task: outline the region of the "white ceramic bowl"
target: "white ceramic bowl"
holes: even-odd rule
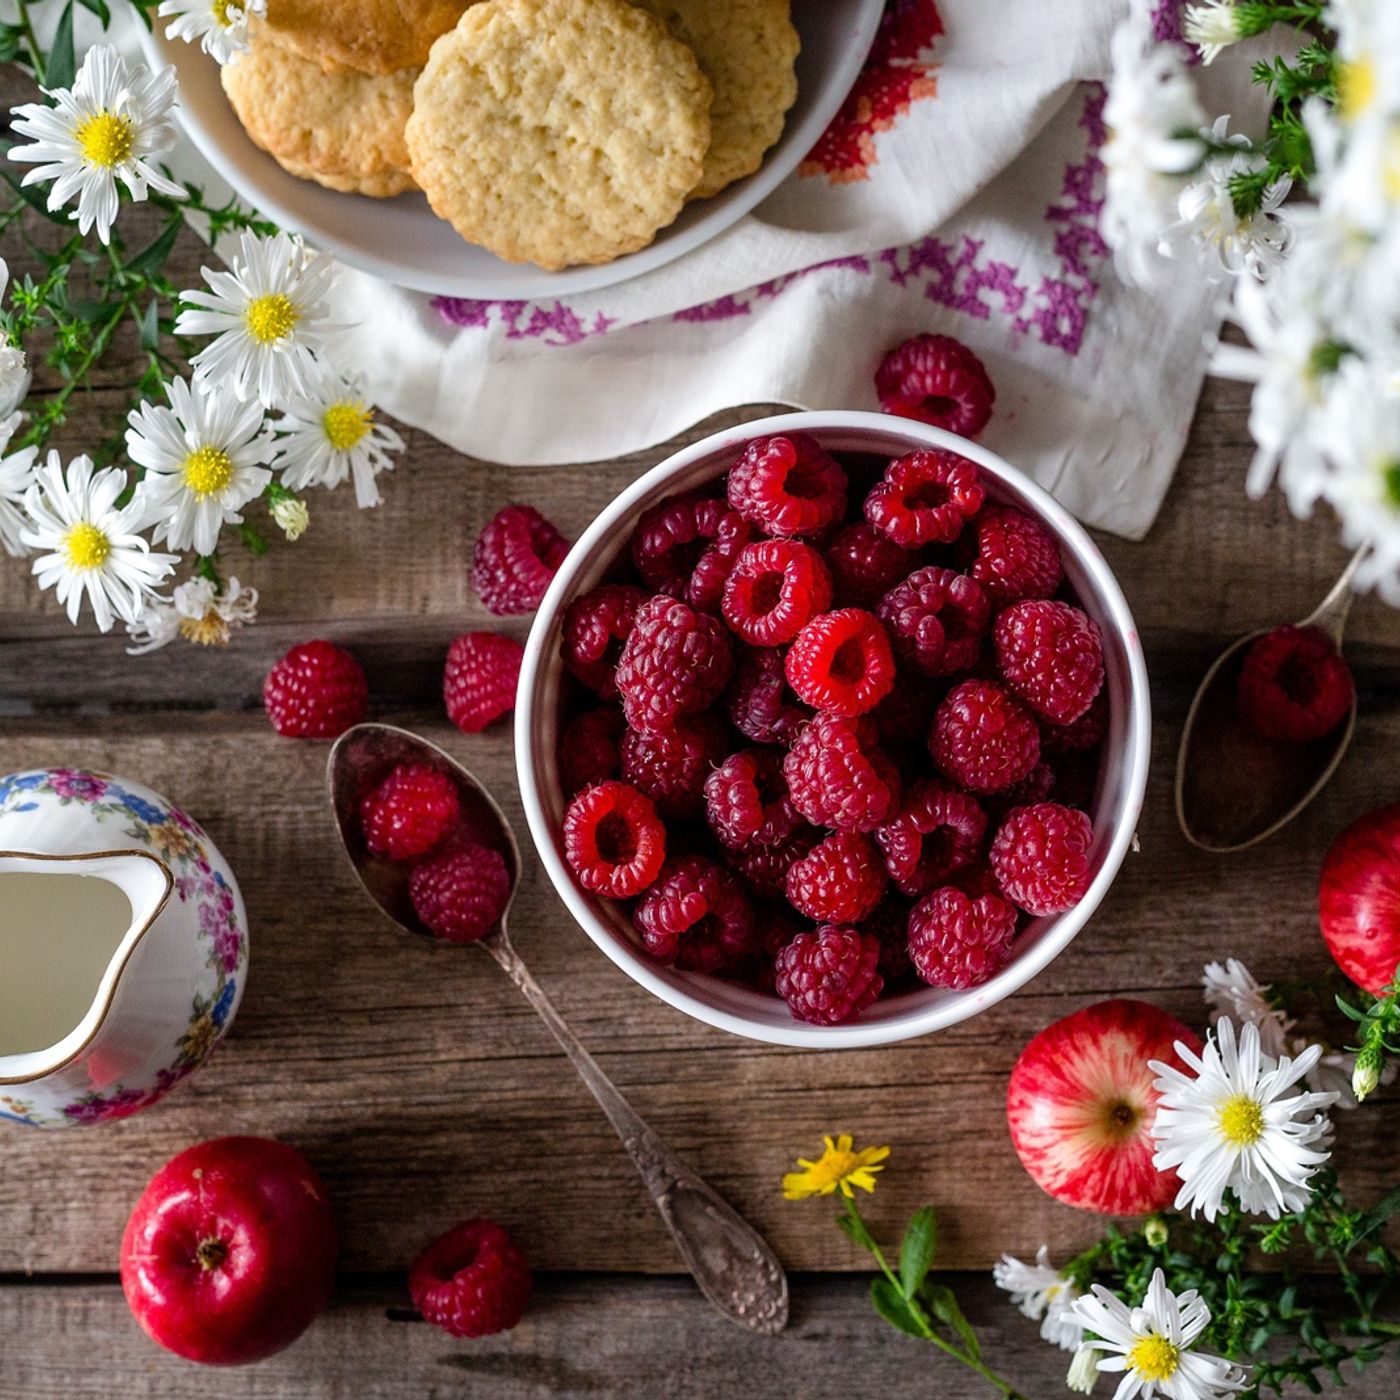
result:
[[[568,554],[540,608],[527,643],[518,696],[515,742],[520,786],[531,834],[550,878],[573,916],[603,952],[636,981],[674,1007],[729,1032],[772,1043],[830,1048],[888,1043],[910,1038],[971,1018],[1027,983],[1069,944],[1100,904],[1132,841],[1144,796],[1150,749],[1150,698],[1141,645],[1125,599],[1102,555],[1079,524],[1048,494],[995,454],[946,432],[914,422],[867,412],[830,411],[796,413],[738,425],[678,451],[633,483],[599,515]],[[640,513],[671,494],[713,482],[731,465],[743,443],[756,436],[790,431],[808,432],[829,450],[896,456],[922,446],[955,450],[981,466],[993,496],[1036,517],[1052,531],[1060,545],[1067,579],[1102,630],[1110,719],[1093,806],[1095,876],[1082,902],[1064,915],[1030,920],[1018,937],[1009,963],[984,985],[964,991],[921,988],[879,1000],[850,1024],[824,1028],[795,1021],[782,1000],[743,985],[659,965],[644,953],[624,905],[590,895],[577,885],[563,857],[561,824],[564,806],[556,758],[563,665],[560,656],[561,617],[568,602],[600,580],[625,544]]]
[[[799,91],[779,142],[768,153],[760,171],[711,198],[693,203],[646,248],[604,265],[548,272],[530,265],[512,265],[464,241],[448,224],[436,218],[420,193],[383,200],[336,192],[290,175],[249,139],[224,95],[216,63],[196,46],[166,37],[162,19],[141,35],[147,61],[156,66],[174,65],[179,79],[181,122],[199,151],[250,207],[355,267],[412,290],[477,299],[530,300],[576,294],[613,285],[663,265],[717,236],[774,191],[812,149],[854,84],[872,44],[884,6],[882,0],[843,0],[839,3],[797,3],[792,12],[803,46],[797,65]]]

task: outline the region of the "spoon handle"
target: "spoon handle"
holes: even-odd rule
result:
[[[1355,595],[1353,587],[1354,576],[1371,548],[1369,541],[1364,543],[1356,550],[1343,573],[1317,608],[1298,625],[1318,627],[1325,631],[1332,637],[1334,644],[1340,647],[1344,629]]]
[[[782,1331],[789,1317],[788,1282],[781,1264],[762,1236],[664,1144],[603,1072],[544,993],[514,949],[503,924],[481,941],[544,1021],[618,1133],[703,1294],[729,1320],[768,1336]]]

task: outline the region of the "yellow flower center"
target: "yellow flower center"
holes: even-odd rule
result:
[[[282,293],[272,293],[254,299],[247,307],[245,318],[250,335],[261,344],[268,345],[288,336],[298,322],[300,313],[289,297]]]
[[[1217,1125],[1221,1136],[1230,1145],[1239,1148],[1252,1147],[1264,1134],[1264,1117],[1262,1109],[1257,1101],[1245,1095],[1235,1095],[1225,1101],[1218,1110]]]
[[[179,624],[179,630],[183,638],[194,644],[202,646],[226,646],[229,640],[229,627],[215,609],[211,609],[201,618],[182,617]]]
[[[112,168],[127,160],[132,154],[136,134],[134,124],[128,119],[104,111],[89,118],[78,127],[75,134],[85,160],[91,165]]]
[[[111,551],[110,541],[104,532],[90,523],[80,522],[69,530],[64,540],[64,551],[71,567],[84,570],[100,568],[107,559]]]
[[[198,448],[187,457],[182,470],[184,483],[193,494],[202,499],[206,499],[223,491],[231,481],[234,469],[230,456],[222,449],[207,444]]]
[[[1165,1338],[1155,1335],[1148,1335],[1137,1340],[1128,1354],[1129,1365],[1138,1377],[1146,1381],[1161,1382],[1171,1379],[1178,1369],[1180,1354],[1179,1348]]]
[[[221,27],[228,28],[232,23],[229,12],[233,0],[214,0],[211,8],[214,19]]]
[[[1400,201],[1400,122],[1393,122],[1387,135],[1385,156],[1383,164],[1383,183],[1386,196],[1393,201]]]
[[[1361,59],[1354,62],[1344,62],[1338,66],[1337,83],[1340,110],[1344,119],[1350,121],[1368,109],[1376,100],[1377,81],[1374,63],[1369,59]]]
[[[323,427],[327,438],[336,451],[347,451],[357,445],[371,429],[373,422],[373,411],[359,401],[342,401],[333,404],[326,410],[323,419]]]

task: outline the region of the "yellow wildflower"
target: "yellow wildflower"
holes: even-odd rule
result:
[[[846,1133],[837,1137],[825,1136],[825,1151],[817,1162],[797,1158],[797,1165],[804,1170],[785,1174],[782,1183],[785,1200],[799,1200],[818,1195],[830,1195],[838,1189],[848,1198],[853,1198],[853,1185],[872,1193],[876,1184],[874,1175],[884,1169],[879,1164],[890,1155],[890,1147],[868,1147],[857,1151],[853,1149],[853,1137]]]

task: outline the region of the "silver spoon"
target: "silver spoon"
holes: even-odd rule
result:
[[[510,870],[511,892],[498,924],[480,941],[545,1022],[618,1133],[701,1291],[729,1320],[768,1336],[782,1331],[789,1317],[789,1291],[784,1269],[764,1239],[702,1179],[675,1156],[609,1080],[537,984],[509,940],[506,921],[521,877],[521,859],[514,833],[494,798],[472,774],[438,746],[397,727],[367,722],[349,730],[333,745],[328,762],[328,787],[338,831],[355,873],[372,900],[405,932],[432,939],[409,900],[407,867],[374,857],[365,847],[358,815],[359,800],[400,762],[428,762],[456,780],[469,836],[502,852]]]
[[[1237,639],[1211,666],[1191,703],[1180,744],[1175,777],[1175,805],[1179,825],[1188,842],[1214,853],[1238,852],[1265,840],[1293,820],[1318,794],[1334,774],[1353,738],[1358,710],[1354,693],[1348,718],[1332,732],[1310,743],[1294,744],[1271,740],[1253,731],[1238,715],[1234,693],[1245,647],[1270,629],[1261,629]],[[1295,625],[1324,630],[1339,649],[1354,596],[1351,584],[1369,546],[1363,544],[1319,606]]]

